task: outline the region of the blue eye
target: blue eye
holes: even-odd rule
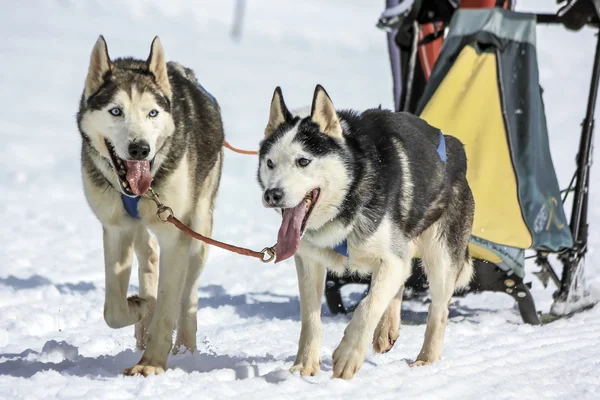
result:
[[[310,165],[311,160],[304,158],[300,158],[297,160],[297,164],[302,167],[306,167],[309,163]]]
[[[118,107],[116,107],[109,110],[109,112],[114,116],[118,116],[122,115],[122,110]]]
[[[148,115],[150,116],[148,117],[152,117],[152,118],[157,116],[158,115],[158,111],[154,109],[150,111]]]

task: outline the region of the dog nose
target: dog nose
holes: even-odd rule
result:
[[[272,207],[277,207],[281,201],[284,195],[284,193],[282,189],[278,188],[273,188],[275,189],[269,189],[265,191],[264,195],[264,199],[267,204]]]
[[[146,158],[150,152],[150,145],[146,141],[140,140],[142,141],[138,141],[130,143],[128,149],[130,157],[134,160],[142,160]]]

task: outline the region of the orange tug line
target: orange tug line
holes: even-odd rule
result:
[[[275,258],[275,245],[271,247],[266,247],[259,252],[218,241],[209,237],[204,236],[199,233],[194,231],[175,217],[171,208],[165,205],[159,200],[159,195],[150,187],[148,197],[154,201],[157,207],[157,218],[161,221],[170,223],[189,236],[206,243],[235,253],[260,259],[264,263],[268,263]],[[233,147],[224,139],[224,146],[229,149],[239,154],[252,155],[258,155],[257,151],[244,150]]]
[[[230,150],[237,153],[241,154],[250,155],[257,155],[258,153],[257,151],[245,150],[239,149],[235,147],[234,147],[225,140],[224,141],[224,146]]]

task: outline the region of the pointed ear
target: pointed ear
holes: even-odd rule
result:
[[[269,120],[267,125],[265,129],[265,137],[270,137],[279,125],[292,118],[291,114],[288,110],[285,104],[283,97],[281,88],[278,86],[275,90],[272,99],[270,110]]]
[[[333,138],[342,138],[342,128],[334,106],[330,98],[325,90],[321,85],[316,85],[312,104],[311,115],[311,120],[319,125],[320,131]]]
[[[101,87],[105,80],[106,75],[111,72],[111,62],[108,53],[106,42],[103,36],[100,34],[94,46],[90,57],[90,61],[85,86],[85,98],[87,99],[97,91]]]
[[[157,84],[166,96],[170,98],[172,97],[172,92],[168,77],[167,66],[164,50],[158,36],[156,36],[152,42],[150,54],[147,60],[147,65],[148,69],[153,75]]]

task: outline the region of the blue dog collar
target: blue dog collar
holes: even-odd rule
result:
[[[142,196],[130,197],[124,194],[121,194],[122,202],[125,209],[128,214],[135,219],[140,219],[139,217],[138,208],[138,204],[141,197]]]
[[[335,251],[343,256],[348,257],[348,251],[347,244],[347,240],[344,240],[344,241],[334,247],[334,249]]]

